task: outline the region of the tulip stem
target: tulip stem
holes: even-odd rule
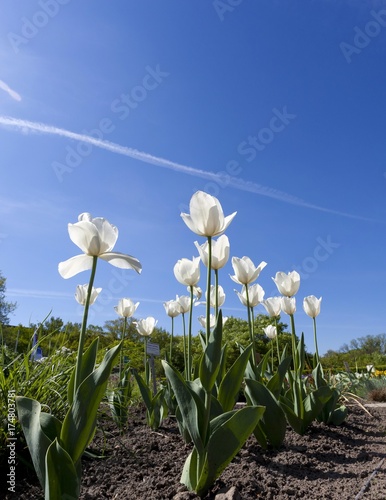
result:
[[[92,268],[88,287],[86,301],[85,303],[81,329],[78,347],[77,362],[76,362],[74,386],[74,399],[77,390],[82,382],[81,377],[82,362],[83,352],[86,334],[88,314],[94,280],[96,272],[97,261],[98,257],[97,256],[93,256]]]
[[[192,343],[192,327],[193,305],[193,287],[191,284],[190,289],[190,302],[189,321],[188,340],[187,371],[187,380],[191,381],[192,373],[192,355],[191,351]]]
[[[217,321],[219,305],[218,304],[218,269],[215,269],[215,317]]]
[[[318,347],[317,338],[316,323],[316,319],[317,318],[313,317],[314,335],[315,350],[316,356],[316,360],[317,364],[318,364],[320,360],[319,357]]]
[[[278,335],[279,331],[278,330],[278,323],[276,315],[274,318],[275,322],[276,334],[276,343],[278,358],[278,366],[280,363],[280,351],[279,346]]]
[[[212,241],[211,236],[207,236],[208,246],[208,258],[207,281],[207,293],[206,298],[207,296],[206,305],[206,345],[208,345],[210,332],[210,299],[211,277],[211,273],[212,251]]]
[[[144,336],[144,359],[145,377],[145,381],[147,386],[149,386],[149,381],[150,383],[149,376],[149,372],[147,360],[147,347],[148,337],[146,336]]]
[[[252,364],[254,370],[256,367],[256,349],[254,339],[254,318],[253,309],[250,305],[249,297],[248,284],[245,284],[246,296],[247,307],[248,319],[249,333],[250,337],[250,341],[252,344]]]
[[[122,347],[120,351],[120,355],[119,372],[119,381],[120,381],[122,377],[123,361],[123,342],[124,342],[127,325],[127,317],[124,317],[124,321],[122,335],[121,342],[122,340]]]
[[[290,314],[291,327],[292,335],[291,334],[292,340],[292,356],[293,360],[294,370],[296,373],[298,370],[298,363],[297,354],[298,356],[296,345],[296,337],[295,330],[294,315]]]
[[[186,313],[182,312],[183,333],[183,349],[184,363],[185,379],[187,379],[187,371],[188,369],[187,358],[186,335],[186,329],[185,318],[185,314]]]
[[[171,335],[170,342],[170,363],[172,363],[172,359],[173,345],[174,325],[174,317],[171,317],[172,323]]]

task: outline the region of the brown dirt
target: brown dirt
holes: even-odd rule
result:
[[[357,500],[361,499],[386,500],[386,408],[370,407],[371,417],[358,407],[352,406],[345,424],[338,427],[330,427],[315,422],[303,437],[288,429],[284,444],[279,451],[263,451],[252,436],[237,456],[217,481],[205,499],[294,499],[313,500],[322,499]],[[172,418],[166,419],[156,433],[146,426],[143,409],[131,415],[127,432],[122,436],[114,429],[104,436],[99,430],[92,445],[94,449],[105,453],[105,459],[84,458],[83,463],[83,482],[81,500],[117,499],[122,500],[142,499],[153,500],[173,499],[178,500],[199,499],[196,495],[188,492],[184,486],[179,483],[182,466],[192,446],[183,443]],[[20,463],[16,471],[17,491],[15,495],[0,493],[0,497],[9,500],[21,500],[42,499],[42,493],[33,474],[28,474]],[[228,497],[220,494],[228,490]],[[4,490],[4,481],[0,486]]]

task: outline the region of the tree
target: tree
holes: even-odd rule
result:
[[[6,286],[6,278],[2,274],[0,270],[0,324],[7,325],[9,324],[9,315],[14,312],[17,306],[17,303],[7,302],[5,298]]]

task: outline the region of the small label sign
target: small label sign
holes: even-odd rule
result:
[[[160,349],[159,344],[147,342],[147,354],[157,356],[161,355],[160,354]]]

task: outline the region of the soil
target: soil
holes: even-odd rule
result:
[[[349,408],[349,414],[344,424],[337,428],[314,422],[304,436],[299,436],[289,429],[282,447],[278,450],[262,450],[252,435],[246,444],[210,490],[204,500],[277,499],[294,499],[313,500],[322,499],[357,500],[361,499],[386,500],[386,407],[377,406],[369,408],[371,416],[355,405]],[[117,499],[178,500],[192,500],[200,498],[179,483],[183,464],[192,447],[183,442],[173,418],[166,419],[155,433],[146,424],[144,409],[132,410],[127,431],[122,435],[113,427],[107,432],[98,431],[92,445],[92,449],[104,454],[105,458],[84,458],[81,500]],[[27,500],[44,498],[35,476],[19,462],[16,469],[16,494],[0,493],[0,497],[9,500]],[[5,482],[1,483],[0,488],[4,490]]]

